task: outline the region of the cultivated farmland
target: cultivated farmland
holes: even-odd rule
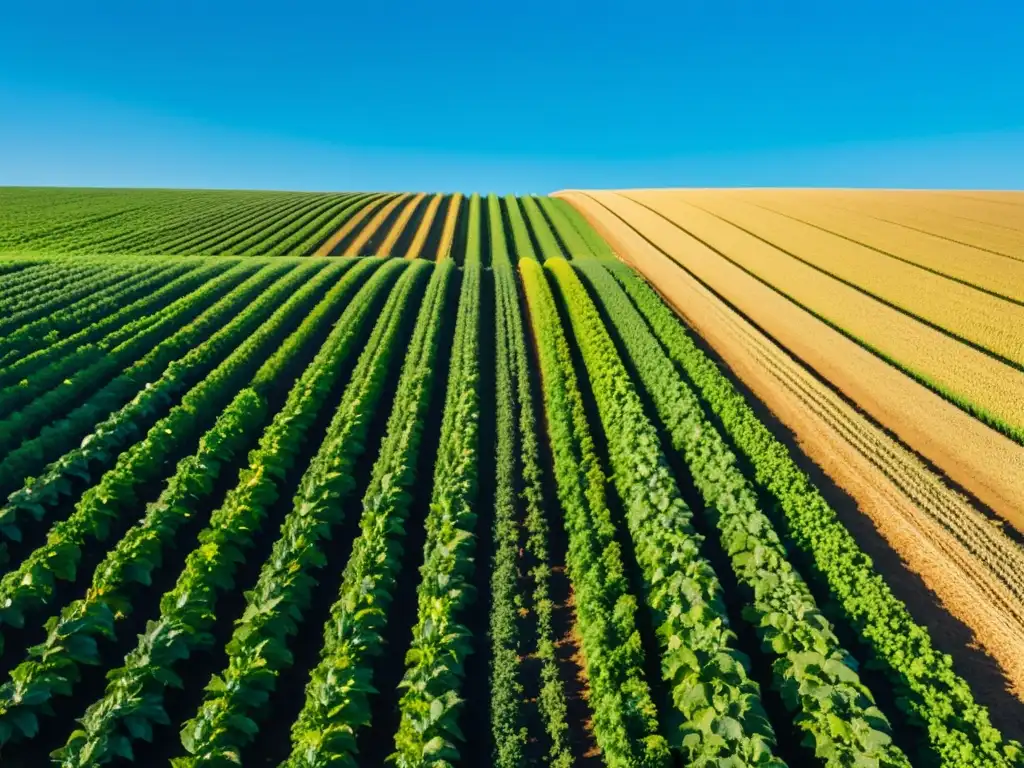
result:
[[[1024,460],[1017,253],[1024,236],[1013,196],[775,192],[566,192],[554,197],[396,193],[305,193],[0,189],[0,763],[5,765],[344,766],[930,766],[1024,766],[1024,551]]]

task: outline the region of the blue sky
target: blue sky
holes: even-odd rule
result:
[[[679,186],[773,186],[1022,187],[1024,163],[1024,3],[1011,0],[862,0],[855,2],[726,0],[546,2],[264,2],[260,0],[56,0],[45,3],[9,3],[0,28],[0,184],[32,184],[304,189],[401,189],[542,192],[568,187]]]

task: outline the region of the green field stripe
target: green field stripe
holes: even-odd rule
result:
[[[594,253],[591,246],[566,215],[562,207],[556,204],[557,199],[548,197],[538,197],[537,204],[550,223],[572,258],[577,258],[598,256],[600,254]]]
[[[360,272],[374,273],[349,302],[315,358],[289,392],[285,404],[262,435],[258,448],[249,455],[249,464],[198,537],[199,545],[189,554],[173,588],[161,597],[159,615],[125,658],[125,664],[110,675],[104,696],[89,706],[80,721],[83,728],[73,733],[59,755],[61,765],[104,764],[113,760],[143,734],[138,723],[146,723],[149,728],[167,725],[164,704],[165,689],[180,679],[176,671],[188,657],[208,652],[217,603],[234,586],[244,554],[254,546],[256,536],[272,522],[268,519],[296,466],[303,442],[311,438],[320,413],[331,407],[329,396],[341,383],[346,362],[360,354],[365,328],[377,319],[377,310],[404,266],[399,263],[381,265],[365,260],[350,271],[343,282]],[[345,290],[348,295],[359,283],[351,280]]]
[[[279,245],[295,237],[301,237],[308,227],[321,221],[330,214],[357,197],[355,193],[342,193],[331,195],[325,195],[321,198],[316,198],[313,204],[300,213],[294,214],[287,223],[276,228],[274,232],[264,234],[254,246],[246,248],[248,255],[265,255]]]
[[[892,681],[904,709],[925,732],[933,758],[927,760],[951,768],[963,766],[1019,766],[1024,764],[1024,752],[1017,743],[1006,740],[990,724],[987,710],[977,704],[968,684],[954,672],[952,658],[934,648],[927,629],[914,621],[906,606],[896,597],[857,542],[780,441],[776,439],[721,369],[699,347],[676,315],[640,277],[623,263],[612,262],[605,264],[643,316],[667,354],[698,390],[702,403],[713,412],[753,469],[753,481],[778,503],[767,508],[793,549],[802,551],[814,565],[808,574],[837,598],[838,607],[875,656],[874,661]]]
[[[216,676],[195,716],[182,726],[182,743],[187,756],[172,761],[177,768],[193,768],[237,754],[256,735],[252,727],[275,687],[275,680],[263,670],[285,668],[291,664],[291,655],[281,653],[310,602],[314,575],[324,562],[323,544],[347,511],[347,497],[353,487],[352,466],[366,438],[370,414],[379,403],[383,380],[399,341],[397,329],[401,308],[395,307],[377,352],[360,360],[361,368],[366,360],[366,373],[352,376],[358,387],[349,387],[323,445],[301,481],[294,508],[285,521],[271,557],[264,565],[255,588],[248,593],[247,609],[229,647],[229,667]],[[423,261],[390,260],[418,276],[432,273],[406,356],[387,428],[363,504],[364,519],[372,514],[386,521],[408,507],[422,425],[435,378],[433,369],[440,341],[440,321],[453,269]],[[374,546],[360,557],[361,538],[355,542],[345,576],[360,601],[389,589],[388,571],[396,565],[393,558],[381,557],[380,541],[398,532],[395,525],[373,525]],[[357,617],[375,627],[378,613],[372,605]],[[362,632],[353,639],[359,643],[373,643],[373,632]],[[335,716],[334,733],[344,739],[345,722]],[[359,573],[362,563],[379,576]],[[347,669],[338,668],[335,676],[348,675]],[[364,693],[354,689],[353,697]]]
[[[208,280],[232,266],[229,260],[214,262],[185,262],[181,264],[182,274],[150,293],[147,286],[147,295],[73,334],[65,337],[67,332],[57,315],[40,324],[36,333],[28,333],[25,340],[19,331],[11,335],[13,346],[1,356],[4,364],[0,369],[0,387],[4,388],[28,379],[31,374],[51,364],[62,366],[73,360],[89,357],[90,348],[94,346],[102,352],[115,347],[132,333],[134,328],[142,328],[159,320],[161,314],[170,303],[197,289]],[[29,351],[34,344],[35,350]]]
[[[590,254],[600,258],[615,258],[616,256],[612,248],[590,224],[582,214],[567,201],[560,198],[547,198],[550,209],[559,211],[583,239],[587,243]]]
[[[284,196],[245,216],[239,216],[228,219],[214,231],[200,238],[175,247],[174,252],[183,255],[218,255],[220,249],[228,247],[236,241],[246,238],[252,230],[259,230],[269,223],[273,223],[308,204],[306,197],[294,196]]]
[[[0,687],[0,745],[7,735],[32,736],[19,727],[29,712],[37,717],[49,715],[51,698],[72,695],[83,665],[99,662],[99,651],[92,655],[93,643],[116,638],[117,625],[133,612],[132,586],[147,585],[177,533],[214,493],[216,479],[254,444],[270,415],[271,403],[268,396],[275,379],[308,362],[330,321],[321,322],[326,314],[335,319],[342,312],[338,302],[345,297],[345,286],[336,280],[348,265],[334,262],[325,269],[313,266],[312,273],[236,351],[184,398],[180,409],[203,407],[207,393],[230,393],[264,359],[251,381],[234,396],[199,442],[198,452],[181,460],[157,500],[147,506],[142,520],[127,531],[96,568],[86,596],[67,605],[47,623],[46,641],[29,649],[28,658],[10,673],[11,680]],[[186,433],[191,414],[178,421],[163,424],[177,434]],[[175,408],[169,418],[181,413]]]
[[[514,195],[506,195],[502,200],[506,217],[513,241],[514,256],[516,260],[524,258],[538,259],[538,255],[534,246],[528,227],[518,200]]]
[[[256,222],[251,226],[218,243],[207,250],[210,255],[257,255],[250,252],[254,246],[283,230],[287,232],[295,221],[330,204],[331,199],[312,196],[298,202],[298,204],[275,215]]]
[[[275,279],[291,265],[275,268],[265,265],[239,265],[212,280],[201,289],[179,300],[159,322],[145,328],[68,382],[41,395],[25,408],[0,423],[0,443],[5,453],[0,464],[0,496],[10,493],[54,459],[69,450],[85,436],[100,419],[115,411],[153,380],[159,377],[166,366],[218,330],[264,287],[267,280]]]
[[[668,768],[671,758],[668,744],[660,732],[658,714],[644,670],[645,659],[636,619],[637,599],[632,595],[605,492],[607,480],[601,467],[585,410],[568,343],[550,287],[540,263],[530,258],[517,260],[538,355],[548,435],[551,448],[557,493],[568,537],[567,568],[574,589],[577,620],[589,686],[589,700],[593,713],[593,733],[608,768]]]
[[[535,199],[531,197],[519,197],[518,202],[526,217],[526,221],[534,239],[538,244],[541,256],[545,260],[558,257],[566,257],[571,255],[563,252],[562,247],[555,233],[542,213]]]
[[[225,231],[229,231],[255,219],[258,219],[291,202],[289,196],[276,196],[259,198],[239,204],[229,204],[218,208],[208,216],[203,217],[190,227],[186,221],[183,231],[170,238],[158,238],[155,243],[145,245],[150,252],[173,255],[183,255],[207,242],[222,236]]]
[[[770,659],[775,688],[780,691],[796,725],[816,745],[829,744],[831,754],[824,762],[830,768],[867,763],[909,768],[907,757],[892,742],[892,729],[857,671],[858,663],[842,645],[796,569],[732,453],[618,284],[596,261],[583,261],[579,268],[597,294],[609,320],[607,328],[582,282],[566,261],[552,261],[550,267],[563,294],[588,369],[608,438],[616,480],[629,511],[629,524],[650,589],[649,602],[659,614],[659,634],[665,655],[672,654],[671,637],[678,637],[698,660],[732,655],[738,666],[719,665],[715,675],[700,674],[703,664],[678,669],[672,679],[674,701],[683,702],[684,734],[684,758],[687,763],[740,758],[772,749],[774,738],[755,683],[748,677],[725,618],[725,600],[711,566],[704,560],[701,590],[708,600],[708,612],[697,624],[669,610],[688,598],[670,588],[674,569],[690,574],[700,572],[689,564],[703,545],[692,524],[694,514],[682,499],[659,444],[658,432],[636,389],[641,385],[650,396],[657,418],[685,463],[704,504],[696,509],[718,536],[746,604],[742,617],[755,628]],[[637,514],[636,489],[642,488],[643,462],[661,464],[673,512]],[[826,701],[804,694],[818,684],[834,694]],[[708,626],[716,613],[722,617],[722,631],[716,638]],[[716,701],[717,721],[704,718],[705,707]],[[638,383],[632,381],[625,360],[632,362]],[[848,727],[838,731],[832,718],[839,718]],[[646,433],[651,441],[645,453],[641,436]],[[660,573],[670,577],[665,581],[652,581]],[[621,357],[611,333],[621,342]],[[688,551],[688,558],[674,553]]]

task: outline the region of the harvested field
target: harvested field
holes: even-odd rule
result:
[[[767,191],[750,190],[723,194],[723,198],[742,200],[792,217],[898,258],[909,261],[1000,295],[1016,300],[1024,299],[1024,221],[1020,232],[972,221],[958,214],[960,206],[937,199],[930,200],[928,209],[907,199],[835,193],[818,195],[810,193],[773,194]]]
[[[934,589],[948,611],[973,629],[976,641],[981,643],[1005,671],[1007,684],[1024,702],[1024,551],[966,499],[947,486],[932,470],[800,365],[750,323],[684,271],[673,277],[671,283],[654,279],[667,257],[637,243],[630,247],[620,240],[624,249],[694,329],[779,420],[792,430],[802,450],[856,501],[856,508],[866,514],[907,565]],[[941,633],[941,621],[934,626]]]
[[[630,211],[630,216],[643,217],[643,227],[654,226],[659,219],[683,242],[688,242],[735,266],[882,356],[959,404],[985,416],[991,422],[1024,439],[1024,400],[1018,394],[1024,390],[1024,372],[921,322],[792,256],[772,244],[671,196],[653,201],[634,202],[632,197],[611,193],[597,193],[598,200]],[[1009,319],[1001,326],[989,319],[985,326],[1000,328],[1004,335],[1018,332]],[[908,293],[924,280],[903,283]],[[1019,315],[1020,306],[1006,304]],[[978,293],[979,302],[991,298]],[[951,283],[951,291],[962,287]],[[1007,345],[1016,346],[1011,337]]]
[[[600,205],[590,218],[601,226],[625,222],[739,310],[779,343],[924,457],[996,510],[1018,529],[1024,530],[1024,448],[904,374],[861,345],[854,342],[657,214],[615,193],[592,193],[585,197],[572,192],[565,197],[574,202],[589,199]],[[910,333],[933,339],[962,356],[1014,379],[1021,374],[931,331],[882,305],[873,305],[865,297],[803,266],[802,276],[851,300],[868,316],[857,318],[862,325],[878,327],[878,334],[891,333],[872,313],[876,308]],[[1002,386],[1004,402],[1017,411],[1024,405],[1008,380]],[[741,232],[731,237],[762,252],[767,246]],[[932,351],[918,348],[906,350],[943,365]],[[663,270],[660,280],[670,282],[677,272]],[[912,335],[902,342],[913,348]],[[977,388],[977,382],[965,382],[963,386]],[[794,273],[803,265],[789,264]]]

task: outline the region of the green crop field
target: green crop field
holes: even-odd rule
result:
[[[850,525],[814,466],[741,381],[645,279],[595,219],[560,197],[9,188],[0,190],[0,732],[0,764],[14,768],[114,766],[560,766],[658,767],[999,768],[1024,765],[1024,754],[996,708],[1001,692],[964,671],[967,652],[923,619],[902,585],[867,554],[879,534]]]

